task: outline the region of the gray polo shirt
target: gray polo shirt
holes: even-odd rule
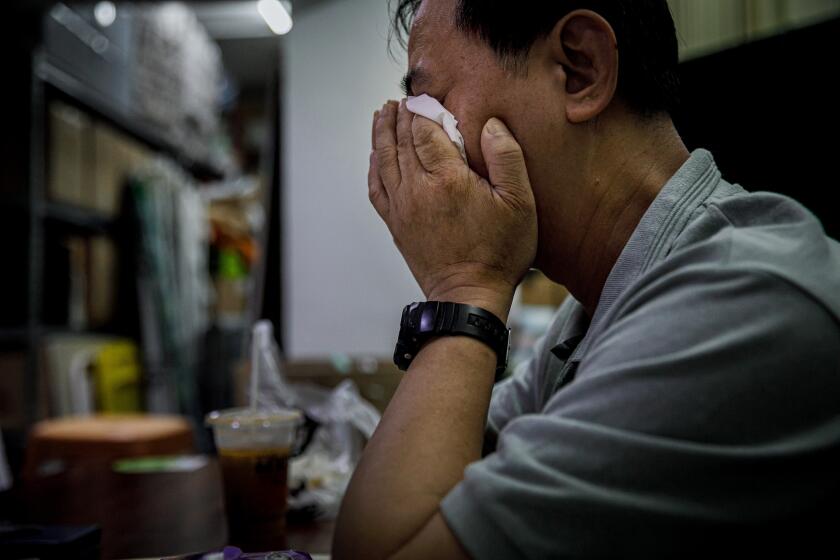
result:
[[[585,556],[690,555],[739,549],[751,551],[810,546],[829,533],[824,510],[840,511],[840,244],[826,236],[818,220],[795,200],[772,193],[751,193],[722,179],[709,151],[697,150],[667,183],[642,218],[611,271],[591,322],[579,303],[569,296],[527,363],[494,388],[487,425],[491,453],[466,468],[463,480],[442,501],[442,512],[452,530],[473,558],[539,558]]]

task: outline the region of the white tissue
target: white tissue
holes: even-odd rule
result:
[[[426,94],[414,97],[412,96],[407,97],[406,108],[413,113],[427,118],[436,122],[441,125],[449,137],[456,146],[465,162],[467,162],[467,158],[465,150],[463,137],[457,128],[458,122],[452,114],[446,110],[440,102]]]

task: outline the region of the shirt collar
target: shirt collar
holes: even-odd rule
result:
[[[696,208],[706,200],[722,178],[711,154],[706,150],[697,148],[662,188],[643,216],[614,265],[602,291],[594,316],[590,322],[581,304],[574,300],[575,306],[559,337],[560,343],[551,349],[553,354],[563,360],[580,361],[600,328],[604,317],[620,294],[645,271],[667,254],[673,242],[682,231]]]

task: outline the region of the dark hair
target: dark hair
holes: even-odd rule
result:
[[[678,46],[674,23],[666,0],[542,0],[517,2],[515,9],[509,0],[458,0],[454,21],[459,29],[482,39],[492,48],[503,62],[517,62],[523,60],[536,40],[547,36],[559,20],[574,9],[589,9],[599,14],[610,23],[616,35],[620,58],[617,94],[635,112],[643,116],[650,116],[662,113],[672,113],[678,102]],[[397,0],[393,13],[393,29],[401,45],[405,46],[412,20],[422,0]]]

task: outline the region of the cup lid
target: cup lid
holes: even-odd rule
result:
[[[213,411],[206,416],[205,421],[206,425],[211,426],[226,426],[234,424],[241,426],[260,425],[268,423],[289,423],[298,424],[302,422],[303,416],[299,410],[278,408],[276,409],[259,409],[255,410],[248,407],[235,408],[217,411]]]

